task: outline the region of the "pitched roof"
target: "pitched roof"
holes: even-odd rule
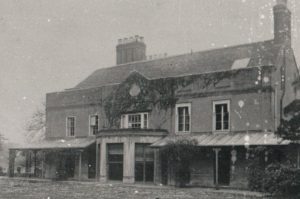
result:
[[[273,65],[278,52],[278,47],[274,47],[273,40],[266,41],[223,48],[191,53],[154,60],[141,61],[118,65],[110,68],[104,68],[97,70],[76,86],[75,89],[80,89],[96,87],[120,83],[126,79],[133,70],[138,72],[147,78],[152,79],[164,78],[197,74],[227,70],[230,70],[235,61],[250,58],[247,67],[250,67],[264,65]]]

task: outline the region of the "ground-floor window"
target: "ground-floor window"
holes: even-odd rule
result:
[[[108,176],[109,180],[122,180],[123,178],[123,145],[122,143],[119,143],[115,144],[108,144],[107,146],[108,156],[107,154],[108,160]]]
[[[153,149],[148,146],[151,144],[143,144],[137,143],[135,146],[135,181],[140,182],[153,182],[154,178],[154,153]]]

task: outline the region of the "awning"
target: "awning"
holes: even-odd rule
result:
[[[278,137],[273,133],[271,132],[264,133],[266,132],[239,132],[237,133],[203,133],[180,135],[169,136],[152,144],[151,147],[160,147],[164,146],[168,143],[178,140],[189,139],[196,139],[198,143],[198,146],[244,146],[249,145],[247,146],[276,145],[287,145],[291,142]]]
[[[96,142],[94,137],[89,137],[87,138],[60,139],[56,139],[54,140],[52,139],[41,141],[37,143],[25,144],[21,146],[17,147],[10,148],[10,149],[21,150],[30,150],[45,149],[43,150],[52,149],[82,149],[87,147]]]

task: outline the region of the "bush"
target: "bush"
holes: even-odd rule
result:
[[[263,181],[264,185],[264,189],[265,191],[274,195],[283,196],[290,198],[295,197],[299,198],[300,196],[300,169],[294,168],[290,165],[286,165],[278,163],[274,163],[276,164],[271,164],[265,169],[265,173]]]
[[[198,151],[197,142],[196,140],[184,139],[185,140],[181,140],[170,142],[164,147],[162,148],[161,153],[164,158],[164,159],[168,161],[168,166],[172,167],[172,168],[175,173],[175,180],[176,186],[182,187],[189,183],[190,179],[190,170],[191,162],[194,158],[196,154]]]
[[[255,191],[263,191],[263,179],[265,175],[265,163],[263,158],[265,153],[266,149],[265,147],[257,147],[251,150],[251,157],[249,158],[248,171],[248,185],[250,190]]]
[[[300,198],[300,169],[295,168],[291,164],[287,163],[283,164],[275,159],[270,160],[270,156],[271,156],[277,153],[264,147],[257,147],[251,151],[252,155],[249,160],[248,171],[248,181],[250,190],[264,192],[266,192],[274,196],[292,199],[293,198]],[[268,162],[264,158],[264,154],[267,150],[269,157]]]

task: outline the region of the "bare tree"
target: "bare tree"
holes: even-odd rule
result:
[[[45,108],[45,103],[43,103],[41,108],[38,108],[33,114],[31,118],[28,122],[26,126],[26,141],[29,142],[35,142],[43,140],[45,137],[45,127],[46,123]]]

